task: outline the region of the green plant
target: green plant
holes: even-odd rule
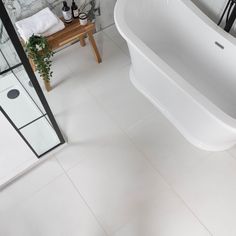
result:
[[[28,57],[32,59],[34,63],[36,71],[38,71],[40,75],[40,76],[45,82],[49,82],[53,72],[51,71],[51,67],[52,63],[51,59],[54,53],[50,47],[46,38],[42,36],[32,35],[26,44],[26,52],[28,56]]]

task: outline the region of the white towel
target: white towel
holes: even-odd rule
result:
[[[18,31],[20,35],[21,39],[24,39],[22,40],[26,43],[28,41],[29,37],[26,37],[23,32],[19,29],[18,30]],[[35,35],[37,35],[36,33]]]
[[[64,29],[65,27],[64,23],[59,19],[58,18],[58,23],[50,28],[50,29],[45,32],[41,34],[35,34],[33,35],[43,36],[47,37],[56,33]],[[30,37],[26,37],[22,31],[20,30],[18,30],[19,33],[21,38],[22,38],[25,43],[29,40]]]
[[[58,18],[58,23],[50,28],[50,29],[43,33],[42,32],[42,36],[45,36],[46,37],[58,32],[59,31],[63,30],[65,27],[64,23]]]
[[[37,35],[39,34],[40,35],[47,31],[52,27],[58,24],[58,18],[53,14],[49,8],[45,8],[32,16],[16,22],[16,26],[19,32],[24,38],[25,39],[23,40],[28,39],[34,34]]]

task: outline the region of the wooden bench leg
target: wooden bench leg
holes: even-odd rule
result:
[[[88,37],[94,53],[96,60],[98,63],[101,63],[102,61],[101,57],[96,44],[95,40],[93,36],[93,32],[91,31],[89,32],[88,33]]]
[[[78,38],[80,39],[80,44],[82,47],[86,46],[86,44],[85,40],[84,35],[82,35]]]
[[[50,81],[45,81],[44,79],[44,83],[46,91],[49,92],[52,90],[51,83]]]
[[[36,71],[36,68],[34,63],[32,59],[30,57],[29,60],[31,67],[34,72]]]

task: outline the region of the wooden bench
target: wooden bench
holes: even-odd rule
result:
[[[93,23],[88,23],[88,24],[84,26],[80,25],[79,20],[80,19],[74,19],[71,23],[67,24],[65,22],[65,28],[62,30],[48,37],[47,38],[49,44],[53,50],[59,49],[67,44],[72,43],[75,41],[80,40],[80,44],[83,48],[86,44],[85,39],[85,37],[88,37],[92,49],[97,63],[101,63],[102,61],[99,51],[97,47],[96,42],[93,35],[95,31],[95,24]],[[46,90],[49,91],[51,90],[51,87],[50,83],[46,83],[48,84],[45,84]],[[31,65],[33,69],[35,71],[35,67],[32,60],[30,60]]]

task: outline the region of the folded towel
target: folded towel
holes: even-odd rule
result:
[[[50,29],[43,33],[42,32],[42,36],[45,36],[46,37],[58,32],[59,31],[63,30],[65,27],[64,23],[58,18],[58,23],[50,28]]]
[[[27,42],[29,38],[30,37],[26,37],[23,32],[23,31],[20,30],[22,29],[18,29],[18,32],[21,38],[21,40],[22,38],[24,42]],[[36,33],[35,35],[37,35]]]
[[[33,34],[37,35],[39,34],[41,35],[42,34],[51,28],[51,27],[56,25],[57,23],[58,25],[58,19],[51,11],[48,7],[40,11],[32,16],[16,22],[16,26],[19,32],[25,39],[29,39]]]

